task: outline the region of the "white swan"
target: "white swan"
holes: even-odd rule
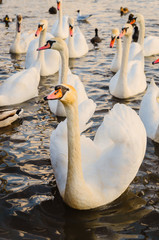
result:
[[[23,111],[23,109],[15,109],[13,110],[4,111],[1,113],[0,111],[0,127],[5,127],[10,125],[14,122],[19,118]]]
[[[22,34],[21,33],[22,16],[23,15],[17,15],[16,18],[16,34],[12,44],[11,44],[9,52],[15,54],[17,54],[26,53],[30,42],[35,38],[35,35],[33,31],[25,32]]]
[[[159,144],[159,89],[155,83],[153,79],[152,79],[146,92],[146,93],[142,99],[140,106],[139,115],[144,124],[145,128],[146,128],[147,136],[156,142],[158,142]],[[159,63],[159,59],[158,59],[151,64],[155,64]]]
[[[138,13],[134,16],[135,15],[131,14],[131,18],[129,15],[129,21],[132,25],[134,22],[139,23],[139,36],[138,43],[142,46],[144,54],[144,56],[151,56],[157,54],[159,54],[159,37],[155,36],[149,36],[145,38],[145,24],[144,17],[143,15]]]
[[[65,42],[65,41],[60,38],[53,38],[52,40],[48,40],[45,46],[38,49],[39,50],[44,50],[49,48],[50,49],[54,49],[58,50],[61,56],[62,62],[62,64],[59,76],[59,84],[62,83],[67,83],[71,85],[77,90],[78,94],[78,102],[79,104],[88,98],[83,84],[77,75],[71,73],[71,72],[68,67],[69,57],[68,52],[68,48]],[[56,101],[49,101],[49,106],[51,111],[58,116],[62,116],[65,117],[66,115],[65,110],[63,106],[60,102]]]
[[[66,42],[68,47],[69,53],[69,58],[79,58],[83,56],[88,53],[88,46],[85,38],[83,34],[77,25],[74,31],[74,19],[70,17],[69,17],[68,21],[69,25],[69,30],[70,32],[68,38],[67,37]]]
[[[85,128],[85,124],[89,119],[93,113],[89,111],[84,101],[79,107],[82,105],[82,112],[80,109],[78,118],[77,95],[75,90],[72,86],[63,84],[55,87],[55,91],[48,97],[44,99],[60,99],[66,109],[67,121],[60,123],[56,129],[52,133],[50,143],[51,163],[52,163],[56,180],[59,191],[63,199],[70,207],[82,210],[95,208],[111,202],[120,196],[125,191],[136,175],[144,157],[146,146],[146,132],[143,124],[136,112],[129,107],[123,104],[116,104],[110,112],[105,117],[95,136],[94,141],[80,134]]]
[[[38,28],[35,34],[37,36],[41,35],[40,36],[38,39],[33,40],[30,44],[26,55],[25,66],[27,68],[28,68],[36,61],[38,57],[38,52],[35,50],[39,47],[43,46],[46,42],[46,40],[47,40],[53,37],[53,35],[49,33],[47,33],[48,23],[48,21],[46,20],[41,20],[39,24],[38,23]],[[39,57],[41,64],[40,76],[47,76],[55,74],[59,69],[60,63],[60,55],[58,52],[58,51],[47,50],[47,51],[39,53]]]
[[[68,18],[68,16],[63,16],[62,7],[62,0],[57,0],[57,6],[58,14],[58,18],[54,24],[53,25],[51,32],[55,37],[61,37],[62,39],[66,39],[68,37],[69,33]]]
[[[119,34],[119,29],[115,28],[116,29],[112,29],[112,33],[110,45],[111,49],[114,45],[116,39],[116,52],[111,64],[111,66],[110,68],[112,72],[116,72],[120,69],[121,65],[122,57],[122,49],[121,38],[118,38]],[[128,61],[137,60],[142,61],[143,67],[144,69],[144,57],[143,50],[140,44],[135,42],[132,42],[130,46]]]
[[[120,70],[114,75],[110,81],[109,88],[111,94],[115,97],[124,99],[125,98],[129,98],[138,94],[142,92],[146,89],[146,78],[143,67],[143,63],[140,59],[134,58],[136,59],[128,62],[130,44],[131,44],[133,28],[130,24],[126,24],[122,30],[122,34],[119,36],[124,35],[123,50],[122,57],[122,61]]]
[[[140,106],[139,115],[144,124],[145,128],[146,128],[147,136],[153,140],[159,143],[159,89],[156,85],[154,81],[155,80],[151,80],[151,83],[150,83],[146,93],[142,99]]]
[[[0,106],[12,105],[21,103],[26,101],[37,96],[38,96],[38,88],[40,80],[40,63],[38,60],[33,66],[28,69],[23,70],[14,74],[3,82],[0,86]]]
[[[111,37],[110,48],[114,48],[113,47],[116,40],[116,52],[111,64],[110,69],[112,72],[116,72],[120,69],[122,56],[122,49],[121,38],[117,38],[119,35],[119,29],[117,28],[113,29],[112,28],[112,33]]]

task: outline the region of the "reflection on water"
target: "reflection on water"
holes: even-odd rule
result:
[[[158,199],[159,195],[159,178],[158,174],[159,170],[158,162],[159,158],[159,145],[148,139],[146,155],[137,175],[127,191],[118,199],[112,203],[102,208],[89,211],[77,211],[66,206],[59,195],[50,161],[49,150],[49,139],[52,131],[62,119],[55,117],[50,113],[48,105],[42,98],[49,93],[58,81],[58,73],[53,76],[45,77],[41,78],[39,89],[39,96],[17,106],[23,108],[24,112],[22,118],[15,122],[10,126],[0,130],[0,237],[3,239],[58,239],[73,240],[122,239],[151,239],[155,240],[159,239],[159,232],[158,228],[159,224],[159,203]],[[111,29],[118,26],[120,29],[127,19],[127,16],[120,17],[119,9],[123,5],[127,7],[134,12],[141,12],[145,15],[146,31],[146,35],[150,34],[159,36],[158,25],[154,12],[158,12],[159,8],[158,1],[120,1],[106,1],[102,0],[98,1],[90,0],[86,2],[82,0],[76,3],[71,0],[63,0],[64,13],[76,18],[76,10],[80,8],[83,13],[91,13],[93,14],[88,23],[80,23],[79,25],[86,37],[89,47],[89,51],[87,55],[80,59],[70,59],[70,67],[72,72],[78,74],[85,85],[88,96],[96,102],[97,108],[92,120],[94,126],[86,131],[86,136],[93,138],[96,130],[100,124],[105,114],[118,102],[124,103],[130,106],[138,112],[143,93],[127,101],[119,100],[110,95],[108,85],[113,74],[110,70],[110,66],[115,50],[109,48]],[[5,0],[1,6],[2,14],[1,18],[7,14],[12,18],[15,18],[15,14],[21,13],[23,17],[22,31],[36,29],[38,23],[41,18],[46,18],[49,22],[49,31],[57,15],[49,15],[48,10],[52,3],[51,1],[23,0],[19,1],[13,0]],[[0,23],[1,36],[0,43],[0,53],[1,57],[0,68],[0,82],[2,82],[14,73],[20,71],[24,68],[25,62],[25,55],[19,55],[17,56],[9,54],[9,47],[15,35],[15,22],[11,22],[7,29],[4,23]],[[151,63],[158,56],[153,56],[145,59],[145,71],[148,84],[153,77],[158,84],[159,72],[158,66],[152,66]],[[90,43],[90,39],[94,36],[94,30],[97,26],[103,40],[100,45],[96,48]],[[12,109],[10,106],[2,109]]]

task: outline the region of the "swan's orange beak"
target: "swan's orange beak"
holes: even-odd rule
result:
[[[51,47],[49,41],[48,43],[41,47],[36,50],[38,51],[47,49],[51,49],[49,48]]]
[[[59,11],[60,10],[60,6],[61,6],[60,2],[57,2],[57,10]]]
[[[121,32],[117,38],[119,39],[123,37],[126,33],[126,29],[124,27]]]
[[[136,19],[132,19],[129,23],[129,24],[133,25],[136,21]]]
[[[110,44],[110,48],[113,48],[115,41],[115,37],[112,37],[111,40]]]
[[[42,30],[42,26],[39,26],[35,34],[35,35],[37,38]]]
[[[70,35],[72,38],[73,34],[73,27],[71,26],[69,26]]]
[[[159,63],[159,57],[158,59],[152,62],[152,64],[156,64]]]
[[[44,96],[44,100],[54,100],[61,99],[63,95],[62,92],[62,91],[63,90],[60,89],[56,90],[49,95],[45,97]]]

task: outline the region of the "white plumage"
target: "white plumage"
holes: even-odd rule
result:
[[[61,99],[66,108],[67,120],[59,124],[57,128],[52,133],[50,140],[50,147],[51,159],[58,188],[62,197],[67,204],[74,208],[81,209],[88,209],[98,207],[111,202],[120,196],[125,191],[136,175],[144,157],[146,146],[146,132],[143,124],[136,112],[129,107],[123,104],[116,104],[110,112],[105,115],[103,122],[97,131],[94,140],[92,140],[80,134],[86,128],[86,124],[90,117],[92,116],[95,109],[95,105],[91,100],[87,100],[80,105],[79,106],[79,122],[76,110],[76,104],[74,104],[73,100],[68,100],[72,91],[68,85],[63,85],[70,89]],[[69,191],[69,196],[66,192]],[[91,108],[89,104],[93,105]],[[79,130],[78,127],[78,121],[79,123]]]

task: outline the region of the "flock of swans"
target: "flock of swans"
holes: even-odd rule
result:
[[[48,101],[51,112],[58,116],[67,117],[64,121],[58,124],[57,128],[53,131],[50,140],[50,149],[51,161],[54,171],[59,192],[66,204],[79,210],[96,208],[111,202],[120,196],[127,188],[135,177],[142,162],[146,151],[147,136],[153,140],[159,142],[159,89],[153,80],[146,91],[147,86],[146,78],[144,70],[144,56],[159,54],[159,38],[150,36],[145,38],[145,30],[144,19],[141,14],[130,15],[128,21],[123,27],[121,33],[117,28],[112,30],[110,47],[113,47],[116,40],[116,53],[111,65],[111,69],[115,74],[110,80],[109,87],[110,93],[117,98],[126,99],[147,91],[141,102],[139,115],[132,109],[126,105],[117,103],[105,116],[103,121],[97,131],[93,141],[81,133],[90,127],[92,122],[88,122],[94,113],[96,106],[95,102],[87,96],[84,85],[78,76],[72,73],[69,67],[69,58],[79,58],[87,54],[88,50],[88,46],[85,38],[79,27],[75,27],[73,18],[67,16],[63,16],[62,9],[62,0],[57,0],[57,5],[58,17],[52,28],[51,33],[47,33],[48,22],[44,19],[39,22],[36,32],[32,32],[21,34],[22,15],[17,15],[16,22],[16,34],[13,42],[10,48],[10,52],[15,54],[26,53],[26,58],[25,65],[26,69],[14,74],[3,82],[0,86],[0,106],[5,106],[19,104],[32,98],[38,96],[38,88],[40,80],[40,76],[45,76],[52,75],[59,71],[59,79],[54,91],[44,98]],[[20,116],[23,109],[6,112],[0,115],[0,127],[8,125]],[[139,38],[138,42],[132,42],[133,28],[134,23],[139,24]],[[95,29],[95,37],[90,41],[94,44],[99,44],[101,40],[98,35],[98,29]],[[77,21],[85,20],[92,15],[81,16],[79,9]],[[159,62],[157,59],[154,64]],[[123,44],[121,40],[123,37]]]

